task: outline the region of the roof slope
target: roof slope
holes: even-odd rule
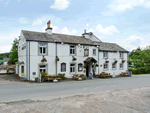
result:
[[[109,51],[117,51],[128,52],[128,51],[117,44],[115,43],[99,42],[94,42],[95,44],[100,45],[100,50]]]
[[[51,35],[50,35],[46,33],[38,32],[30,31],[22,30],[22,32],[24,36],[27,39],[25,40],[34,41],[40,41],[55,42],[62,42],[66,43],[79,44],[96,45],[100,45],[100,50],[111,51],[121,51],[128,52],[128,51],[118,45],[114,43],[99,42],[93,41],[84,37],[85,36],[78,36],[70,35],[62,34],[54,33]]]

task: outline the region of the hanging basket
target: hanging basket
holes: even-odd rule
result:
[[[74,57],[73,58],[72,60],[75,61],[78,59]]]
[[[100,65],[96,64],[95,67],[98,67]]]
[[[126,62],[124,61],[126,60],[122,60],[122,63]]]
[[[59,61],[59,59],[60,58],[56,57],[56,61]]]
[[[84,68],[88,67],[86,66],[88,65],[84,64]]]
[[[115,60],[114,63],[117,63],[117,60]]]
[[[40,61],[43,62],[47,62],[46,58],[44,58]]]
[[[109,63],[109,61],[105,61],[105,63]]]

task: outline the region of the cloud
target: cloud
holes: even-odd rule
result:
[[[107,15],[113,16],[111,15],[115,15],[115,13],[123,12],[127,10],[134,9],[134,7],[139,6],[147,8],[150,8],[150,1],[148,0],[114,0],[114,1],[110,3],[107,7],[109,10],[102,12],[101,14],[105,15],[109,16]]]
[[[65,28],[62,28],[61,33],[64,34],[74,35],[79,31],[77,31],[74,29],[71,31],[68,30],[67,27],[63,27]]]
[[[116,43],[128,50],[131,51],[134,49],[138,49],[136,48],[139,47],[139,46],[143,48],[145,48],[145,47],[150,45],[150,42],[145,40],[141,37],[136,35],[132,35],[128,38],[124,39],[119,39],[114,42],[115,43]]]
[[[89,24],[87,22],[86,27],[89,27]]]
[[[70,2],[69,0],[55,0],[54,4],[50,6],[50,8],[58,10],[64,10],[69,6]]]
[[[115,33],[119,33],[119,32],[116,27],[112,25],[108,27],[104,28],[103,28],[101,24],[99,24],[96,26],[96,30],[100,33],[106,35],[111,35]]]
[[[0,4],[5,5],[3,6],[7,6],[11,0],[0,0]]]
[[[46,24],[50,19],[52,23],[54,20],[54,22],[58,23],[62,20],[61,19],[54,16],[49,15],[45,15],[43,16],[42,16],[34,20],[32,25],[34,26],[38,25],[42,25],[44,22]]]
[[[19,20],[21,24],[28,24],[28,22],[27,18],[23,17],[20,17]]]

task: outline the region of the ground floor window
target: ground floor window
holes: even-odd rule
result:
[[[61,72],[65,72],[66,70],[66,63],[61,63]]]
[[[103,70],[108,70],[108,63],[105,63],[103,67],[105,69]]]
[[[24,66],[21,66],[21,73],[24,73]]]
[[[116,63],[112,63],[112,69],[116,69]]]
[[[78,70],[79,72],[82,71],[83,67],[81,63],[79,64],[78,65]]]
[[[123,63],[120,63],[120,69],[123,69]]]
[[[45,72],[46,74],[46,65],[40,65],[39,68],[40,73],[41,72]]]
[[[75,72],[75,64],[70,64],[70,71],[71,73]]]

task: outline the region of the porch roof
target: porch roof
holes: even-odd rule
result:
[[[84,62],[85,63],[93,62],[96,63],[98,61],[92,57],[88,57]]]

